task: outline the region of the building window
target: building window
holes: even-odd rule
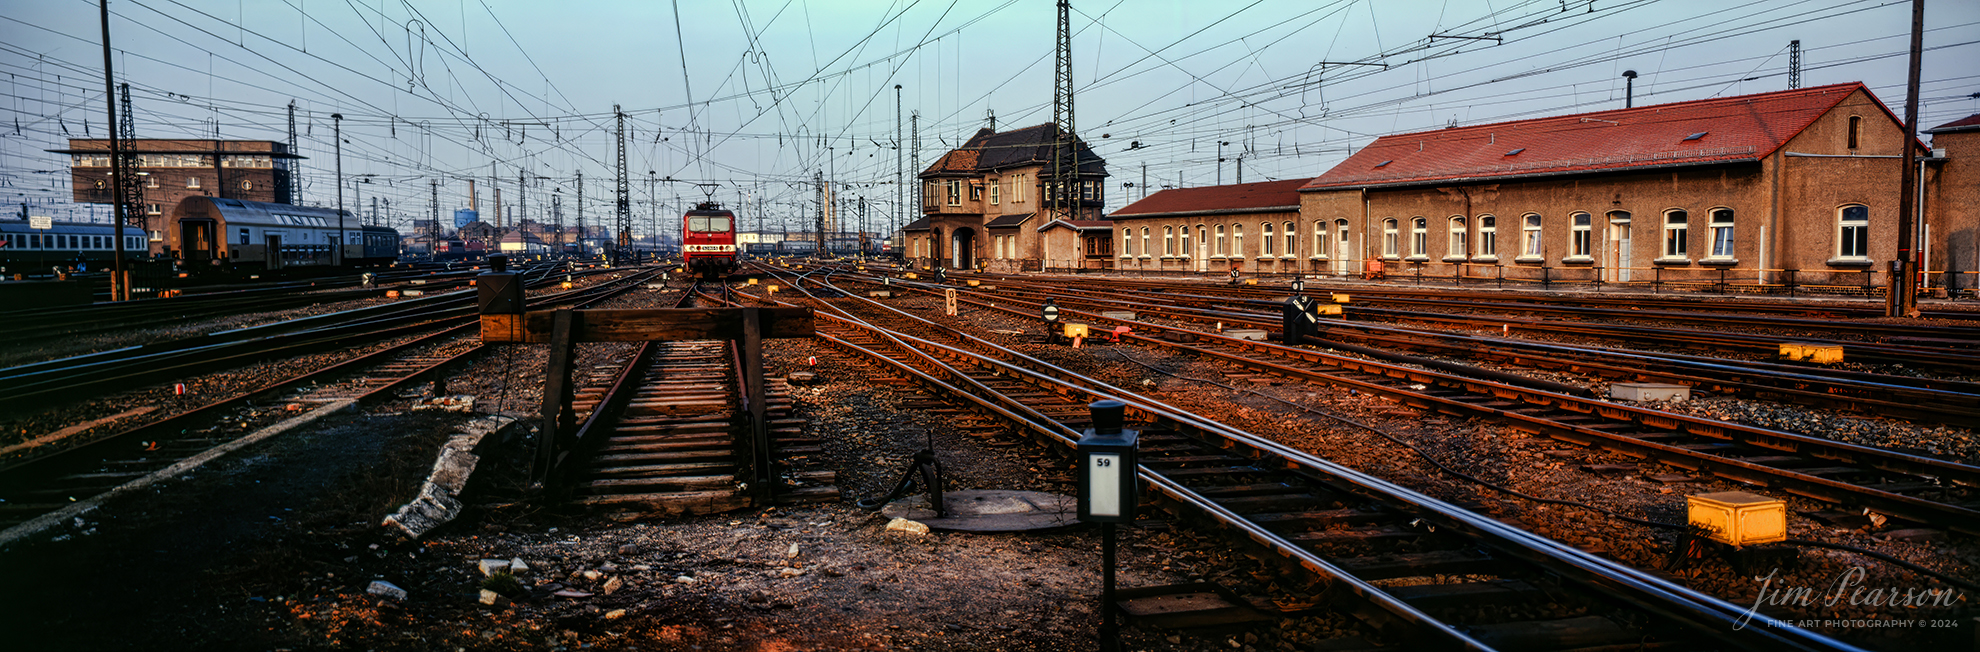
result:
[[[1020,203],[1025,202],[1028,195],[1027,191],[1029,182],[1028,175],[1020,174],[1014,177],[1013,186],[1014,202]]]
[[[1221,224],[1216,226],[1216,236],[1214,253],[1219,256],[1223,256],[1228,254],[1226,234],[1226,226]]]
[[[1293,222],[1287,222],[1283,224],[1284,229],[1285,249],[1283,254],[1287,256],[1296,255],[1296,235],[1295,230],[1296,224]]]
[[[199,177],[188,177],[187,185],[186,187],[190,189],[196,189],[201,187]]]
[[[1179,245],[1180,251],[1180,256],[1187,258],[1191,256],[1193,252],[1191,248],[1190,227],[1184,225],[1179,229],[1180,233],[1180,241]]]
[[[1537,214],[1529,213],[1524,216],[1523,237],[1522,259],[1542,259],[1542,217]]]
[[[1174,231],[1174,226],[1165,226],[1163,230],[1163,252],[1165,256],[1174,256],[1176,252],[1175,248]]]
[[[1338,234],[1338,246],[1341,250],[1341,254],[1345,261],[1346,252],[1350,239],[1350,231],[1349,222],[1345,219],[1338,219],[1336,223]]]
[[[1869,255],[1868,247],[1869,237],[1869,221],[1867,207],[1860,205],[1849,205],[1841,208],[1839,212],[1838,231],[1838,258],[1867,259]]]
[[[1384,235],[1384,242],[1383,255],[1387,258],[1398,258],[1398,221],[1392,217],[1383,221]]]
[[[1141,240],[1140,247],[1141,254],[1144,258],[1151,254],[1150,230],[1147,226],[1140,229]]]
[[[1123,228],[1121,231],[1121,238],[1120,255],[1124,257],[1132,255],[1132,228]]]
[[[1261,245],[1261,256],[1267,256],[1274,255],[1274,238],[1273,225],[1270,223],[1261,223],[1261,232],[1262,236]]]
[[[1583,259],[1591,257],[1592,218],[1589,214],[1581,212],[1571,214],[1571,238],[1570,259]]]
[[[1478,256],[1487,258],[1496,259],[1497,255],[1496,248],[1496,217],[1491,215],[1484,215],[1479,218],[1479,238]]]
[[[146,210],[147,214],[154,215],[162,214],[161,207],[159,203],[148,203]]]
[[[146,188],[156,188],[160,187],[157,177],[153,175],[146,174]]]
[[[947,204],[951,206],[959,206],[961,199],[961,180],[950,180],[946,182],[946,188]]]
[[[1464,217],[1453,217],[1449,219],[1448,230],[1448,249],[1446,258],[1464,258],[1468,251],[1468,226]]]
[[[1324,221],[1316,221],[1314,224],[1313,233],[1314,241],[1311,255],[1315,257],[1327,257],[1330,252],[1326,248],[1328,230]]]
[[[1687,226],[1688,214],[1682,210],[1673,210],[1665,213],[1664,226],[1664,239],[1663,258],[1687,258],[1687,240],[1688,230]]]
[[[992,205],[1000,205],[1000,200],[1001,181],[996,180],[991,180],[989,187],[989,200]]]
[[[1852,115],[1848,118],[1847,139],[1847,147],[1852,150],[1857,149],[1859,145],[1859,136],[1861,117]]]
[[[1734,211],[1730,209],[1716,209],[1711,212],[1711,221],[1710,225],[1712,240],[1711,258],[1732,258],[1734,254],[1733,246],[1734,230]]]
[[[239,244],[244,246],[250,244],[250,236],[249,229],[243,228],[239,230]]]
[[[1231,253],[1237,257],[1243,257],[1245,249],[1243,244],[1244,238],[1241,224],[1232,224],[1232,241],[1233,249]]]
[[[1411,257],[1416,258],[1427,257],[1427,218],[1417,217],[1412,219],[1412,250]]]

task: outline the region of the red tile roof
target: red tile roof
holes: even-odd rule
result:
[[[1036,228],[1036,231],[1041,232],[1057,227],[1071,228],[1076,231],[1096,230],[1111,230],[1112,221],[1100,220],[1069,220],[1057,219],[1046,223]]]
[[[1443,181],[1474,181],[1590,171],[1664,167],[1753,160],[1768,156],[1853,92],[1870,93],[1862,83],[1846,83],[1767,93],[1701,100],[1437,130],[1381,137],[1326,173],[1306,184],[1301,190],[1368,187]]]
[[[1980,130],[1980,114],[1976,114],[1929,129],[1926,133],[1936,134]]]
[[[1140,217],[1209,211],[1226,212],[1257,212],[1269,209],[1297,210],[1300,201],[1298,191],[1309,179],[1290,180],[1162,190],[1130,204],[1111,214],[1113,218]]]

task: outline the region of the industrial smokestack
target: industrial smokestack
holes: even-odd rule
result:
[[[1626,95],[1625,108],[1631,108],[1633,105],[1633,80],[1638,76],[1635,70],[1626,70],[1621,74],[1626,80]]]

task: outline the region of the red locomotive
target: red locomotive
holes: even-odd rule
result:
[[[726,276],[736,268],[737,253],[735,215],[715,202],[702,202],[685,214],[682,241],[683,254],[687,269],[706,278]]]

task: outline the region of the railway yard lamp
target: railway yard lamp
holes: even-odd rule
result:
[[[1049,297],[1041,309],[1041,317],[1044,322],[1048,343],[1057,343],[1058,333],[1056,329],[1060,320],[1060,307],[1056,305],[1055,301]]]
[[[1079,472],[1078,517],[1081,522],[1101,524],[1103,589],[1102,593],[1100,639],[1102,650],[1118,649],[1118,626],[1115,619],[1116,555],[1116,524],[1134,522],[1138,500],[1138,431],[1124,428],[1125,402],[1108,399],[1089,404],[1092,427],[1086,430],[1075,446],[1083,469]]]
[[[1296,296],[1302,293],[1304,289],[1304,284],[1303,279],[1296,277],[1291,281],[1291,290]]]

